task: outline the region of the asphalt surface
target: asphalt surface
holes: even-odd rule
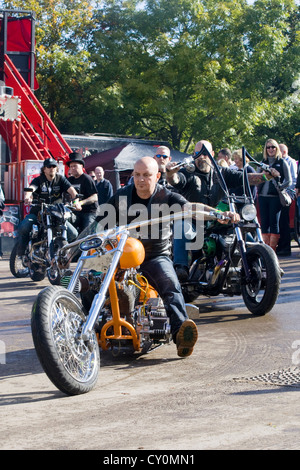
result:
[[[0,449],[25,450],[58,450],[145,451],[260,450],[299,450],[300,414],[300,320],[299,311],[300,289],[299,275],[300,249],[294,245],[291,258],[281,258],[280,263],[285,272],[278,301],[272,311],[263,317],[254,317],[246,310],[241,297],[200,298],[195,303],[200,310],[191,314],[198,327],[199,337],[192,356],[184,359],[178,358],[173,344],[163,346],[144,356],[114,358],[109,353],[101,354],[101,368],[97,386],[89,394],[68,398],[54,387],[41,368],[33,346],[30,324],[31,307],[37,294],[48,282],[35,283],[28,279],[16,279],[10,274],[7,257],[0,261],[0,382],[0,412],[1,430]]]

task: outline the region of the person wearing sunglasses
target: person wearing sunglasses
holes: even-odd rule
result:
[[[261,224],[262,234],[264,242],[270,246],[275,252],[277,247],[280,236],[279,223],[282,206],[280,202],[279,196],[276,188],[272,181],[265,181],[258,189],[258,196]],[[282,157],[279,145],[275,139],[268,139],[265,144],[263,152],[263,163],[268,164],[271,168],[276,170],[279,174],[276,180],[282,190],[292,184],[292,180],[290,170],[288,165]]]
[[[172,158],[170,153],[170,149],[166,146],[160,146],[156,148],[156,153],[154,156],[154,160],[157,162],[160,174],[160,178],[158,182],[160,184],[163,186],[167,186],[170,189],[172,189],[172,186],[168,184],[166,177],[166,169],[167,165],[171,162]]]

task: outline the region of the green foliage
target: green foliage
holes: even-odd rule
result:
[[[260,152],[266,138],[271,137],[287,143],[295,157],[299,151],[299,137],[294,137],[299,130],[300,51],[299,10],[294,0],[258,0],[251,6],[244,0],[105,0],[98,4],[84,1],[5,1],[6,8],[16,7],[35,11],[37,16],[37,57],[39,88],[38,96],[63,133],[102,132],[144,136],[168,141],[172,147],[190,152],[199,139],[211,140],[215,149],[226,146],[234,148],[244,145],[253,154]]]

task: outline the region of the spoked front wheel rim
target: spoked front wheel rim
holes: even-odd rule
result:
[[[266,277],[266,272],[260,260],[258,258],[253,264],[251,268],[251,281],[246,286],[246,290],[249,296],[258,302],[259,302],[261,298],[264,294],[264,280]]]
[[[89,344],[85,343],[80,335],[83,322],[82,313],[76,306],[66,299],[61,298],[56,300],[52,305],[51,316],[51,328],[53,343],[60,360],[63,366],[70,376],[78,382],[84,383],[89,381],[93,376],[95,372],[95,368],[98,368],[98,363],[96,349],[98,347],[95,334],[93,335]]]

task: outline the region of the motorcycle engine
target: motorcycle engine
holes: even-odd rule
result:
[[[30,252],[32,249],[32,260],[39,260],[44,264],[47,254],[47,246],[46,242],[42,243],[44,242],[37,241],[34,239],[29,242],[28,246]]]
[[[240,295],[241,293],[241,267],[239,266],[237,267],[230,267],[224,284],[222,292],[223,294],[232,296],[235,295]]]
[[[205,237],[202,249],[202,250],[206,257],[210,256],[214,256],[216,252],[216,241],[215,236]]]
[[[171,334],[169,320],[162,302],[161,298],[150,298],[145,305],[141,305],[137,306],[134,316],[134,321],[137,329],[143,341],[151,341],[155,343],[164,342],[169,342],[171,338]]]
[[[141,339],[141,345],[146,342],[150,342],[157,343],[163,341],[169,341],[170,337],[170,327],[168,318],[161,298],[157,297],[151,297],[146,301],[142,302],[140,296],[142,287],[140,283],[141,281],[134,268],[132,271],[128,270],[118,273],[118,280],[116,284],[118,295],[120,311],[127,321],[132,322]]]

